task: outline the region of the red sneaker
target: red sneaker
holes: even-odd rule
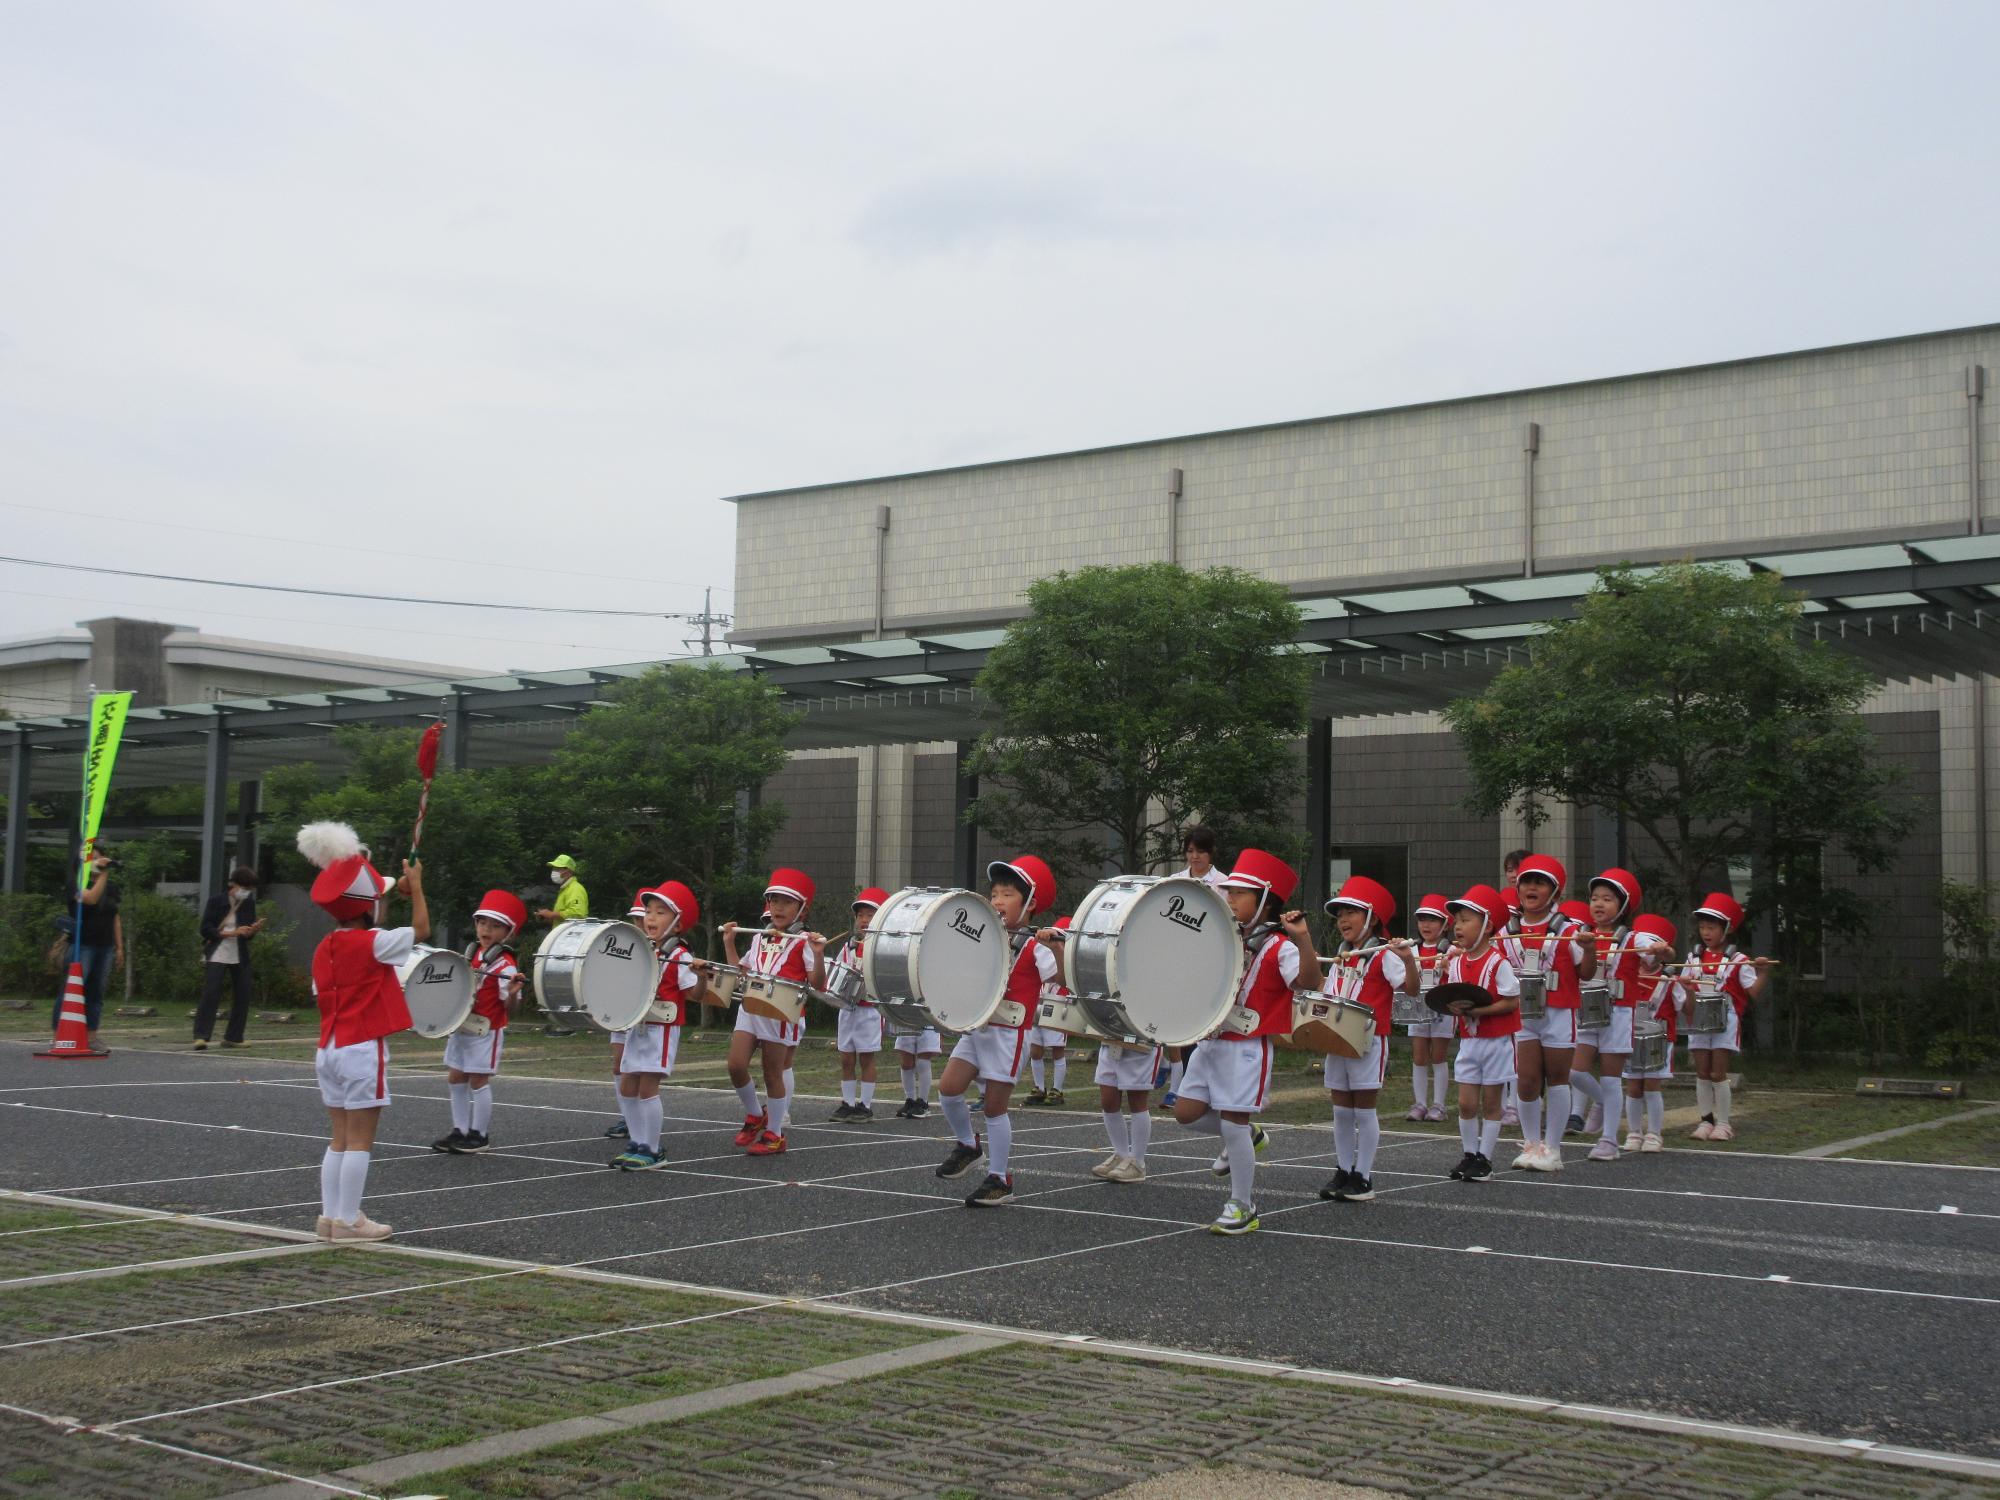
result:
[[[786,1137],[764,1129],[747,1148],[747,1154],[759,1156],[770,1156],[784,1153],[787,1148]]]
[[[765,1115],[751,1116],[745,1115],[742,1129],[734,1136],[734,1144],[740,1147],[747,1147],[753,1144],[764,1131],[767,1119]]]

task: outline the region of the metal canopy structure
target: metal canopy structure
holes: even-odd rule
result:
[[[607,691],[662,664],[644,663],[132,710],[116,778],[126,787],[204,783],[206,840],[219,862],[226,786],[281,766],[345,763],[335,732],[348,725],[417,726],[442,717],[447,726],[446,762],[459,768],[528,763],[546,758],[582,714],[606,702]],[[1571,616],[1597,575],[1574,572],[1318,596],[1300,601],[1306,619],[1293,649],[1316,656],[1310,715],[1317,720],[1428,711],[1479,690],[1554,620]],[[1884,681],[1918,680],[2000,671],[2000,536],[1969,535],[1815,552],[1748,555],[1718,564],[1742,571],[1779,573],[1808,600],[1802,633],[1858,658]],[[778,686],[801,715],[788,743],[796,750],[974,739],[984,725],[974,682],[1001,630],[923,638],[867,640],[690,658],[683,665],[760,677]],[[69,715],[18,720],[6,729],[12,742],[6,888],[17,888],[26,823],[15,813],[32,795],[71,792],[78,782],[87,718]]]

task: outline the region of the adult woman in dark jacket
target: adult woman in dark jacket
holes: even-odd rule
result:
[[[194,1050],[205,1050],[209,1044],[216,1013],[225,984],[231,987],[231,1006],[223,1046],[242,1046],[251,993],[249,943],[262,924],[255,912],[256,871],[244,865],[232,870],[228,890],[208,900],[199,923],[205,961],[203,992],[194,1020]]]

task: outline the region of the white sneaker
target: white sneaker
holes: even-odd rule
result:
[[[1619,1156],[1619,1148],[1610,1138],[1601,1138],[1593,1145],[1586,1159],[1593,1161],[1616,1161]]]
[[[1629,1131],[1624,1140],[1623,1149],[1627,1153],[1639,1151],[1642,1147],[1643,1135],[1638,1131]]]
[[[1227,1178],[1230,1174],[1230,1168],[1226,1151],[1217,1156],[1211,1164],[1210,1169],[1213,1175],[1219,1178]]]
[[[324,1241],[330,1241],[332,1237],[332,1226],[335,1220],[324,1214],[317,1217],[315,1233],[318,1239]]]
[[[1585,1116],[1584,1133],[1588,1135],[1599,1135],[1603,1121],[1603,1107],[1601,1103],[1592,1103]]]
[[[1711,1139],[1714,1127],[1708,1120],[1701,1120],[1690,1133],[1692,1138],[1698,1140],[1707,1140]]]
[[[1427,1112],[1426,1105],[1420,1101],[1412,1105],[1405,1117],[1407,1121],[1418,1122],[1426,1119]]]
[[[1146,1181],[1147,1173],[1143,1164],[1132,1158],[1121,1158],[1107,1179],[1115,1183],[1128,1184]]]
[[[352,1224],[337,1220],[332,1223],[330,1237],[333,1241],[378,1241],[388,1239],[392,1232],[389,1226],[372,1221],[363,1213],[359,1213]]]
[[[1540,1170],[1540,1158],[1542,1149],[1539,1143],[1527,1143],[1511,1164],[1512,1170]]]
[[[1642,1153],[1657,1153],[1663,1151],[1663,1141],[1660,1134],[1650,1132],[1645,1134],[1639,1149]]]
[[[1246,1205],[1232,1199],[1225,1204],[1219,1216],[1209,1227],[1210,1232],[1227,1235],[1240,1235],[1254,1230],[1259,1227],[1259,1220],[1254,1205]]]
[[[1726,1141],[1733,1140],[1734,1134],[1732,1125],[1726,1121],[1717,1123],[1710,1134],[1709,1139],[1713,1141]]]
[[[1091,1175],[1102,1180],[1110,1180],[1114,1178],[1119,1165],[1124,1159],[1119,1153],[1112,1152],[1090,1168]]]
[[[1519,1115],[1517,1107],[1508,1104],[1503,1110],[1502,1120],[1503,1126],[1513,1126],[1519,1124]]]

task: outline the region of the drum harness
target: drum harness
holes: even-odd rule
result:
[[[1549,943],[1553,940],[1574,941],[1583,924],[1553,912],[1544,932],[1532,940],[1538,962],[1533,972],[1541,975],[1546,979],[1552,971],[1541,962],[1546,957]],[[1503,954],[1506,950],[1505,939],[1511,939],[1516,952],[1524,956],[1529,949],[1531,936],[1525,933],[1519,916],[1510,918],[1501,935]]]
[[[503,943],[495,943],[482,950],[476,940],[464,950],[463,956],[474,968],[475,992],[489,975],[489,965],[497,962],[499,955],[513,956],[512,950]]]

